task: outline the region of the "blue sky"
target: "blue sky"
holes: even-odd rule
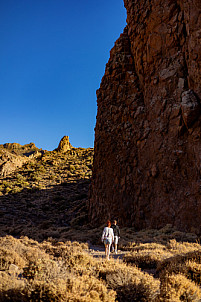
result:
[[[34,142],[37,147],[49,150],[56,148],[61,138],[65,135],[69,135],[71,144],[76,147],[93,147],[94,137],[94,131],[97,107],[96,100],[96,91],[99,87],[109,56],[110,51],[126,24],[126,13],[122,0],[78,0],[74,1],[62,0],[0,0],[0,38],[1,44],[0,53],[0,143],[15,142],[22,144]]]

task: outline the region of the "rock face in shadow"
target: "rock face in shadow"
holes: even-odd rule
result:
[[[201,215],[201,69],[201,0],[190,0],[178,1],[167,0],[163,1],[155,0],[150,1],[124,0],[127,11],[127,25],[111,52],[101,84],[100,88],[97,92],[98,111],[95,132],[95,148],[94,163],[89,208],[92,221],[102,223],[109,218],[116,217],[122,225],[132,225],[137,229],[149,227],[160,228],[169,222],[179,229],[201,233],[200,219]]]
[[[23,146],[14,143],[0,146],[0,236],[12,235],[17,237],[24,236],[38,240],[43,240],[49,237],[67,239],[78,240],[76,229],[83,229],[83,225],[88,224],[88,211],[87,207],[88,201],[88,191],[92,172],[93,148],[75,148],[71,146],[71,149],[64,152],[64,148],[58,151],[43,151],[26,156],[21,156],[18,154],[28,154],[27,145]],[[2,173],[1,167],[8,167],[8,173]],[[11,152],[17,148],[17,151]]]

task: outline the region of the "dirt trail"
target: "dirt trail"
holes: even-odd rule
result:
[[[89,250],[88,249],[89,254],[93,256],[95,258],[102,258],[102,260],[105,260],[105,251],[104,246],[100,246],[90,245]],[[110,254],[110,260],[116,260],[120,262],[121,264],[123,261],[123,256],[128,253],[130,252],[126,251],[123,251],[119,250],[117,254],[111,253]],[[140,269],[143,271],[153,276],[155,275],[156,271],[156,269]]]
[[[105,259],[105,251],[104,246],[99,246],[91,245],[89,248],[89,254],[93,256],[95,258],[100,258]],[[119,250],[117,254],[111,253],[110,254],[110,259],[116,259],[116,260],[118,259],[122,261],[123,257],[126,253],[127,253],[129,252]]]

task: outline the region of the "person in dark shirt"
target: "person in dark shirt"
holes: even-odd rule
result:
[[[114,220],[112,226],[111,224],[111,228],[113,228],[114,236],[114,241],[113,245],[115,246],[112,246],[112,251],[114,251],[116,255],[117,253],[117,249],[118,241],[120,237],[120,230],[117,224],[117,222],[118,221]]]

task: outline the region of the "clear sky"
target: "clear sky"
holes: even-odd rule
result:
[[[72,146],[79,147],[93,147],[97,106],[96,101],[96,91],[100,85],[101,79],[104,74],[105,66],[109,58],[109,53],[115,41],[123,31],[126,21],[126,13],[122,0],[0,0],[0,115],[0,143],[13,142],[23,144],[34,142],[38,148],[52,150],[57,147],[60,140],[64,135],[69,135]]]

